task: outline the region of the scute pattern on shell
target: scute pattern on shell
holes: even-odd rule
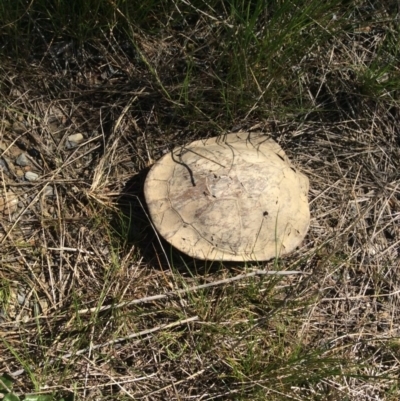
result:
[[[293,168],[281,147],[274,141],[262,133],[237,132],[201,141],[196,141],[184,147],[176,149],[162,157],[152,168],[147,177],[144,188],[146,200],[153,223],[161,235],[176,248],[191,256],[199,259],[232,261],[265,260],[291,252],[301,243],[308,229],[310,216],[307,196],[309,185],[307,177]]]

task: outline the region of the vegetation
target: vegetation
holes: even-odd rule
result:
[[[0,0],[0,175],[0,396],[5,400],[220,400],[399,400],[399,375],[400,189],[399,6],[395,1],[237,0],[146,0],[56,0]],[[152,231],[142,196],[143,177],[148,167],[168,150],[196,139],[210,137],[235,129],[262,130],[279,142],[294,163],[310,178],[311,227],[303,246],[289,257],[255,265],[195,261],[172,249]],[[27,180],[26,172],[37,174],[36,179]],[[22,152],[28,163],[16,162]]]

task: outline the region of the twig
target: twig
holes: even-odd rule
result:
[[[91,346],[79,350],[75,352],[65,354],[60,358],[67,359],[73,356],[80,355],[86,352],[101,348],[109,345],[113,345],[120,342],[135,338],[144,336],[153,333],[157,331],[171,328],[182,325],[186,323],[192,322],[198,320],[199,318],[198,316],[195,316],[182,320],[177,321],[169,324],[157,326],[150,329],[144,330],[140,332],[130,334],[130,335],[112,340],[104,343]],[[15,377],[23,373],[27,370],[23,368],[9,374],[10,376]],[[60,359],[54,358],[47,362],[48,366]],[[44,362],[39,365],[43,366]]]
[[[122,302],[118,304],[106,305],[107,306],[96,307],[79,310],[77,314],[82,315],[87,313],[100,312],[113,308],[117,308],[134,305],[147,302],[159,300],[178,295],[220,285],[260,275],[284,275],[307,274],[309,273],[298,271],[275,271],[257,270],[250,273],[244,274],[229,278],[209,283],[168,292],[163,294],[160,294],[129,301]]]
[[[177,321],[166,325],[162,325],[154,327],[153,328],[144,330],[140,332],[130,334],[130,335],[112,340],[104,343],[95,345],[79,350],[75,352],[68,353],[62,356],[62,358],[69,358],[75,355],[80,355],[90,350],[90,351],[98,349],[109,345],[113,345],[120,342],[150,334],[160,330],[172,328],[187,323],[198,320],[199,318],[198,316],[194,316],[187,319]]]

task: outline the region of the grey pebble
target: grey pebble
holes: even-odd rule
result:
[[[78,146],[78,144],[76,142],[67,140],[66,143],[66,149],[72,149]]]
[[[44,190],[44,196],[54,196],[54,188],[51,186],[46,186]]]
[[[21,153],[17,158],[16,160],[16,164],[23,167],[30,165],[30,162],[25,153]]]
[[[3,171],[7,172],[8,171],[8,167],[6,162],[5,162],[3,158],[0,158],[0,170]]]
[[[28,171],[28,172],[25,173],[25,179],[28,181],[34,181],[38,179],[39,177],[39,175],[33,172]]]
[[[26,295],[21,293],[18,293],[17,297],[18,301],[19,304],[22,305],[25,303]]]

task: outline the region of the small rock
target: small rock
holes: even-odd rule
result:
[[[9,171],[13,174],[15,174],[15,169],[16,169],[14,164],[11,160],[11,159],[4,155],[3,156],[2,158],[6,164]]]
[[[71,141],[78,143],[82,141],[84,138],[84,136],[80,133],[76,133],[78,134],[75,134],[68,136],[68,140]]]
[[[73,142],[78,143],[83,142],[81,141],[85,138],[84,137],[81,133],[76,133],[78,134],[75,134],[68,136],[68,140]]]
[[[75,142],[67,140],[66,143],[66,149],[72,149],[78,146],[79,145]]]
[[[19,169],[16,169],[15,173],[16,175],[17,176],[21,178],[25,175],[24,174],[23,170]]]
[[[5,163],[4,159],[0,158],[0,171],[8,172],[6,171],[8,171],[8,167],[6,161]]]
[[[46,186],[43,192],[44,196],[46,197],[50,196],[54,196],[54,188],[51,186]]]
[[[23,305],[24,304],[26,299],[26,295],[22,293],[18,293],[17,296],[17,298],[19,305]]]
[[[27,166],[31,163],[30,162],[25,153],[21,153],[17,158],[16,160],[16,164],[23,167]]]
[[[67,149],[71,149],[77,147],[80,142],[84,139],[83,135],[80,133],[76,134],[75,134],[68,136],[68,140],[66,142],[66,147]]]
[[[29,171],[27,172],[26,172],[24,176],[27,181],[34,181],[38,179],[39,177],[39,175],[33,172]]]
[[[0,191],[0,213],[7,214],[11,214],[15,212],[17,208],[18,203],[18,199],[17,198],[12,192],[8,191],[6,192],[2,191],[1,193]]]

